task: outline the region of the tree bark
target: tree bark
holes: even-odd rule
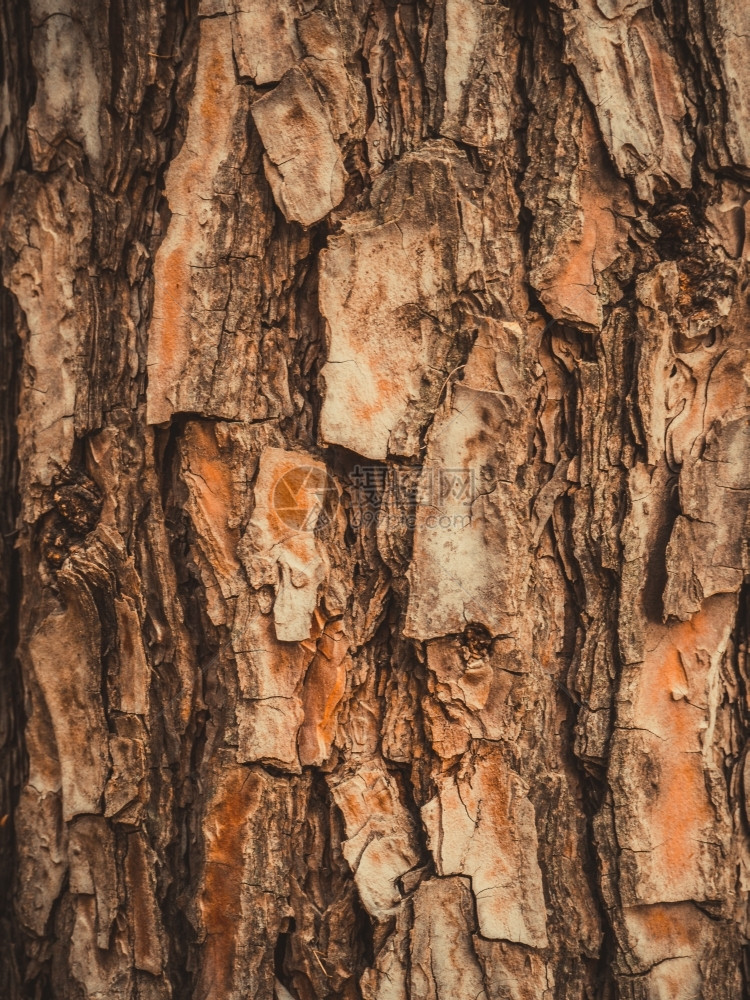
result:
[[[741,0],[557,0],[553,2],[205,0],[1,0],[0,202],[3,209],[0,386],[0,861],[1,995],[38,1000],[511,1000],[733,1000],[747,994],[748,885],[748,387],[750,212],[750,8]]]

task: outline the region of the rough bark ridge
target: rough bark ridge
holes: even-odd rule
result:
[[[5,901],[0,989],[11,1000],[245,1000],[735,999],[743,995],[748,924],[748,496],[748,258],[750,254],[750,7],[741,0],[557,0],[545,3],[399,0],[2,1],[0,188],[4,222],[0,399],[0,648],[0,889]]]

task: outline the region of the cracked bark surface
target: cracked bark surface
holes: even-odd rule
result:
[[[558,0],[554,2],[146,0],[0,0],[0,199],[3,231],[0,300],[0,994],[16,1000],[736,1000],[748,991],[749,468],[750,10],[741,0]]]

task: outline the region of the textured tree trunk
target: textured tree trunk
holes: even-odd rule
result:
[[[0,994],[10,1000],[538,1000],[735,1000],[745,995],[748,918],[748,619],[750,136],[750,8],[744,0],[414,0],[1,0],[0,203],[3,215],[0,384],[0,897]]]

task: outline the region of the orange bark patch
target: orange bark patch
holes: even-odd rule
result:
[[[132,923],[134,942],[134,957],[135,967],[157,976],[162,972],[163,958],[161,947],[161,926],[150,871],[142,833],[129,834],[125,865],[129,903],[133,913]]]
[[[330,752],[335,732],[338,706],[345,691],[348,658],[346,637],[340,622],[332,622],[327,625],[318,643],[318,648],[306,675],[303,692],[304,722],[300,730],[298,740],[300,764],[305,765],[319,765],[326,759]]]
[[[651,819],[655,840],[664,847],[660,853],[660,859],[664,867],[664,877],[668,879],[681,875],[686,868],[697,861],[697,843],[705,826],[711,823],[713,814],[706,790],[703,765],[700,756],[692,758],[683,753],[663,760],[660,784],[659,807],[654,810]]]
[[[184,246],[178,246],[166,259],[157,278],[163,288],[160,321],[160,362],[162,367],[168,371],[178,374],[181,369],[177,366],[178,356],[178,347],[181,342],[180,332],[184,324],[183,316],[188,289],[189,273]]]
[[[439,876],[464,875],[471,878],[480,932],[486,938],[512,941],[538,948],[547,946],[546,913],[541,872],[538,861],[538,844],[534,810],[523,782],[506,764],[501,754],[489,748],[469,764],[465,763],[456,776],[441,776],[437,781],[438,794],[420,810]]]
[[[572,319],[596,327],[601,326],[603,315],[596,277],[613,263],[626,246],[627,232],[613,212],[613,207],[627,213],[632,211],[625,185],[613,175],[591,116],[585,112],[581,125],[581,162],[579,170],[580,231],[571,233],[566,231],[557,241],[554,254],[535,270],[534,281],[538,284],[542,300],[555,318]]]
[[[707,786],[702,740],[710,719],[711,675],[726,645],[733,618],[734,595],[718,595],[707,600],[691,621],[651,627],[647,636],[645,661],[635,670],[632,708],[621,710],[622,731],[628,747],[628,729],[634,730],[647,748],[647,758],[625,751],[620,765],[622,777],[635,799],[620,804],[621,835],[636,852],[633,860],[640,874],[636,880],[638,898],[652,903],[712,897],[721,832]]]
[[[154,267],[155,281],[153,319],[149,333],[148,364],[149,368],[148,421],[158,423],[168,420],[188,394],[182,383],[189,362],[192,318],[191,314],[192,266],[205,266],[213,252],[208,204],[214,199],[214,179],[222,161],[231,154],[232,129],[239,103],[239,89],[235,83],[229,19],[208,19],[201,22],[194,97],[189,109],[187,133],[182,147],[170,166],[166,179],[165,192],[172,214],[166,236],[156,255]]]
[[[203,125],[203,133],[206,140],[210,140],[214,134],[225,123],[227,110],[225,104],[226,91],[234,85],[234,79],[230,80],[227,70],[227,54],[224,46],[218,46],[216,37],[211,35],[202,35],[202,44],[209,42],[210,47],[205,72],[205,78],[203,94],[200,104],[200,114]]]
[[[204,422],[195,422],[190,424],[187,434],[189,445],[189,467],[185,477],[190,480],[191,492],[200,511],[205,531],[210,534],[213,543],[212,562],[216,571],[227,578],[240,568],[236,553],[239,537],[238,529],[230,526],[234,488],[231,469],[220,453],[213,426]]]
[[[675,956],[689,949],[700,929],[696,908],[691,904],[656,904],[648,906],[627,908],[627,919],[629,925],[637,926],[639,933],[647,935],[653,945],[661,949],[666,946],[668,954]]]
[[[398,404],[399,398],[403,391],[403,379],[379,377],[374,376],[370,384],[374,389],[371,398],[366,400],[360,395],[352,400],[352,415],[359,420],[367,422],[389,410],[394,403]]]
[[[629,952],[631,968],[651,973],[656,972],[656,982],[652,979],[649,995],[667,998],[699,995],[693,988],[701,981],[698,963],[705,950],[707,933],[711,933],[711,920],[691,902],[678,903],[625,907],[623,913],[626,938],[621,945]],[[663,992],[663,988],[671,984],[673,975],[680,988],[675,992]],[[667,978],[662,975],[666,970]]]
[[[683,751],[698,751],[701,746],[698,724],[703,717],[707,706],[707,687],[711,656],[717,655],[726,643],[734,607],[734,595],[718,595],[707,600],[690,621],[651,627],[647,635],[647,651],[639,672],[635,699],[633,705],[633,723],[669,741],[673,748]]]
[[[259,807],[261,795],[261,781],[255,773],[246,768],[236,767],[227,773],[211,804],[204,823],[206,860],[203,884],[199,905],[206,936],[201,974],[205,1000],[222,1000],[229,995],[233,981],[232,973],[236,958],[236,942],[237,926],[242,918],[243,881],[239,874],[249,835],[248,820]]]

